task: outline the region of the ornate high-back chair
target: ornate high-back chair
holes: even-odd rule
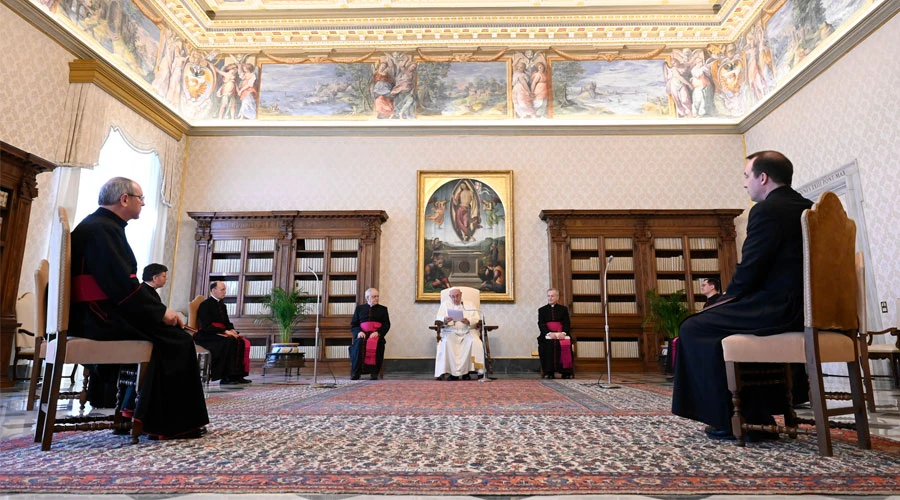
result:
[[[56,334],[55,338],[47,343],[44,376],[34,438],[36,442],[42,442],[41,450],[49,451],[54,433],[63,431],[115,429],[121,431],[131,430],[132,443],[137,443],[142,430],[139,421],[122,417],[121,394],[114,414],[108,417],[89,416],[85,415],[57,417],[57,410],[63,366],[67,363],[86,364],[137,364],[136,392],[140,398],[140,386],[152,353],[152,342],[134,340],[120,341],[98,341],[68,336],[71,275],[71,233],[65,208],[60,207],[51,229],[49,270],[47,334]],[[89,382],[86,378],[85,389]]]
[[[862,362],[867,373],[869,372],[869,360],[887,360],[889,365],[894,388],[900,388],[900,308],[900,298],[896,304],[897,325],[880,331],[868,331],[861,327],[864,350]],[[870,382],[866,387],[871,394]],[[882,375],[877,375],[872,377],[882,377]]]
[[[202,346],[195,344],[198,362],[201,372],[202,379],[205,384],[209,385],[211,373],[211,352]],[[190,301],[188,311],[188,323],[186,329],[193,337],[199,329],[198,318],[198,312],[200,304],[205,301],[205,296],[199,295]]]
[[[13,361],[11,367],[12,373],[11,378],[16,379],[18,370],[16,370],[19,361],[33,358],[35,350],[35,332],[36,328],[34,324],[35,308],[35,297],[33,292],[26,292],[16,300],[16,317],[20,325],[16,332],[14,339],[14,348]]]
[[[859,345],[857,341],[859,326],[859,295],[855,256],[855,223],[848,218],[835,193],[825,192],[813,208],[803,212],[801,219],[803,237],[804,313],[804,331],[765,336],[746,334],[729,336],[722,341],[729,388],[733,394],[734,412],[732,430],[739,446],[744,446],[746,431],[753,430],[786,433],[793,437],[800,433],[817,435],[820,456],[831,456],[833,452],[828,417],[854,414],[858,446],[869,450],[871,446],[859,358]],[[783,365],[789,396],[791,385],[789,363],[804,363],[809,378],[811,407],[814,415],[815,430],[797,427],[798,421],[789,403],[784,426],[754,425],[745,423],[740,404],[740,393],[742,386],[741,365],[748,363],[774,363]],[[826,362],[846,362],[850,385],[850,394],[825,392],[821,364]],[[825,399],[851,400],[853,405],[829,408]]]
[[[485,348],[485,363],[488,375],[492,374],[492,360],[490,352],[489,333],[499,327],[495,325],[487,325],[484,320],[484,314],[481,308],[481,297],[480,290],[471,287],[455,286],[451,288],[443,289],[440,295],[442,303],[451,301],[449,294],[451,289],[457,289],[461,291],[462,295],[462,303],[465,308],[479,311],[482,320],[477,325],[471,325],[471,328],[478,331]],[[438,319],[430,328],[436,332],[436,342],[440,342],[441,338],[441,330],[444,324]]]

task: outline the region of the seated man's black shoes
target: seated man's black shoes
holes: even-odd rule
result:
[[[359,380],[360,378],[360,374],[356,373],[358,374],[352,374],[350,378],[352,380]]]
[[[731,430],[719,429],[709,425],[707,425],[704,430],[705,434],[711,439],[718,440],[734,440],[736,439]]]

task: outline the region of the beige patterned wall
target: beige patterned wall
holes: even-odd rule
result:
[[[373,138],[369,137],[246,137],[192,138],[189,144],[183,211],[384,209],[390,217],[383,227],[380,279],[382,302],[389,307],[393,318],[387,357],[433,357],[434,338],[425,327],[432,321],[438,304],[415,304],[417,170],[452,170],[493,169],[514,171],[516,304],[484,304],[483,309],[489,323],[502,326],[492,338],[492,351],[499,356],[528,357],[536,346],[536,309],[544,303],[549,271],[546,226],[537,216],[542,209],[703,208],[745,208],[750,204],[742,188],[743,149],[740,136],[708,135],[694,136],[512,137],[466,136]],[[181,221],[173,304],[187,304],[193,251],[194,222],[185,216]]]
[[[795,185],[800,185],[857,159],[859,167],[872,261],[866,264],[875,271],[878,301],[888,301],[889,313],[881,315],[884,327],[900,324],[900,314],[893,309],[900,294],[900,240],[897,230],[900,225],[900,139],[900,93],[897,89],[900,73],[896,47],[900,47],[900,16],[895,16],[826,71],[746,134],[747,150],[774,149],[784,152],[795,163]]]
[[[16,147],[52,162],[60,131],[61,115],[64,108],[68,81],[68,62],[75,58],[71,54],[10,10],[4,5],[0,5],[0,53],[4,54],[4,70],[0,85],[0,139]],[[50,201],[56,198],[56,185],[50,172],[38,176],[38,197],[33,203],[19,289],[21,294],[34,288],[32,275],[40,260],[46,255],[47,242],[38,235],[49,235],[51,218]]]

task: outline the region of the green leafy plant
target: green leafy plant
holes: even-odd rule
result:
[[[651,323],[655,324],[658,330],[666,335],[670,339],[677,337],[680,324],[690,313],[685,301],[685,294],[684,290],[679,290],[670,295],[661,295],[655,290],[651,289],[646,293],[647,305],[647,315],[643,322],[643,327]]]
[[[280,287],[274,287],[269,295],[263,301],[264,314],[253,321],[258,324],[268,322],[274,325],[279,333],[280,342],[285,343],[291,342],[293,329],[296,324],[305,319],[306,305],[309,300],[302,291],[295,289],[289,292]]]

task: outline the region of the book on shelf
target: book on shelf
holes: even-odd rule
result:
[[[332,251],[358,251],[359,247],[359,239],[355,238],[336,238],[332,240]]]
[[[357,257],[332,257],[330,264],[330,272],[357,272]]]
[[[210,273],[217,274],[236,274],[241,272],[241,263],[240,259],[213,259],[211,265]]]
[[[692,271],[697,272],[719,272],[719,262],[717,258],[693,258],[690,260]]]
[[[214,240],[213,245],[213,252],[218,253],[240,253],[242,249],[242,240],[239,239],[235,240]]]
[[[608,271],[619,272],[633,272],[634,268],[634,261],[632,256],[616,256],[613,260],[608,266]]]
[[[247,259],[247,272],[252,273],[271,273],[273,270],[273,265],[274,259],[270,258],[254,258],[252,259]]]
[[[598,238],[570,238],[570,248],[573,250],[598,250]]]
[[[604,239],[604,246],[607,251],[617,250],[632,250],[633,248],[632,238],[618,237],[609,237]]]
[[[298,273],[304,273],[309,272],[310,268],[317,273],[324,273],[324,257],[298,257],[295,261],[295,271]]]
[[[657,257],[656,259],[657,271],[668,272],[677,272],[684,271],[684,258],[681,254],[677,256],[667,257]]]
[[[321,295],[321,281],[311,280],[295,280],[294,283],[295,289],[306,295]]]
[[[352,315],[355,309],[356,304],[352,302],[342,303],[343,302],[335,303],[334,302],[329,304],[329,308],[328,309],[329,315]]]
[[[273,287],[273,282],[270,280],[263,281],[245,281],[245,295],[256,296],[265,296],[270,295]]]
[[[624,295],[633,295],[635,292],[635,283],[633,279],[611,279],[607,281],[607,291],[609,294]]]
[[[298,250],[305,251],[325,251],[325,239],[299,239],[298,242]]]
[[[656,238],[654,241],[654,245],[657,250],[683,250],[682,242],[682,238]]]
[[[275,252],[275,239],[249,239],[248,242],[248,252]]]
[[[331,280],[329,286],[331,295],[355,295],[357,291],[357,280]]]
[[[693,250],[718,250],[718,243],[717,238],[711,237],[693,237],[689,239],[690,247]]]
[[[684,280],[672,279],[657,279],[657,292],[660,294],[666,295],[674,293],[680,290],[685,290],[685,284]]]

